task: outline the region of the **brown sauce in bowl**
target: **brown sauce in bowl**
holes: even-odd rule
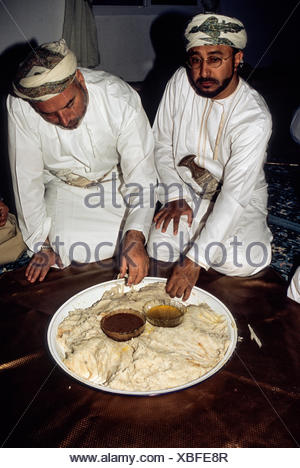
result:
[[[126,333],[131,332],[142,326],[144,323],[141,317],[137,316],[136,314],[130,313],[123,313],[121,312],[104,318],[104,327],[109,330],[113,332]]]
[[[104,333],[109,337],[117,341],[126,341],[132,338],[139,336],[143,332],[145,325],[145,319],[143,315],[139,312],[132,309],[120,309],[109,313],[101,319],[100,325]]]

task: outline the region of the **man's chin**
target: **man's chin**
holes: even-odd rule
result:
[[[215,89],[204,88],[197,85],[195,85],[194,88],[197,93],[203,97],[212,98],[217,96],[221,91],[220,87],[219,87]]]
[[[211,84],[205,86],[205,82],[201,83],[194,83],[194,89],[197,93],[203,97],[210,98],[218,98],[218,97],[229,85],[232,79],[233,75],[233,73],[231,76],[227,78],[222,82],[217,81],[213,82],[212,80]]]

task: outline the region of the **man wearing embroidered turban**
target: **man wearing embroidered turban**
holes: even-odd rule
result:
[[[254,275],[269,264],[271,259],[271,233],[266,223],[267,188],[263,170],[267,145],[271,132],[271,117],[263,98],[238,75],[238,67],[242,63],[247,37],[244,25],[238,19],[212,13],[204,13],[194,17],[188,25],[185,32],[187,57],[185,68],[178,69],[168,83],[159,107],[153,127],[155,139],[155,161],[160,180],[159,197],[162,207],[155,217],[148,244],[148,253],[155,259],[175,264],[166,288],[171,297],[188,298],[199,277],[201,285],[201,269],[213,268],[224,275],[239,276]]]
[[[14,96],[8,96],[9,153],[18,218],[24,240],[33,255],[25,273],[29,282],[42,281],[51,266],[64,267],[69,265],[73,260],[80,263],[94,262],[117,255],[120,241],[123,245],[120,263],[120,272],[123,277],[128,270],[128,284],[137,284],[148,272],[148,258],[144,245],[147,239],[153,215],[153,188],[157,182],[153,160],[153,135],[137,94],[131,87],[118,78],[104,72],[77,68],[76,58],[63,39],[56,42],[45,44],[34,50],[20,66],[13,84]]]

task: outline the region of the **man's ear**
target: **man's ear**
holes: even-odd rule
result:
[[[243,58],[243,50],[242,52],[241,50],[237,52],[234,57],[234,70],[236,71],[240,63],[242,62]]]
[[[77,68],[76,74],[76,78],[81,85],[85,90],[87,90],[84,78],[80,70],[78,69]]]

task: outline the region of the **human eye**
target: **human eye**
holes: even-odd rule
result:
[[[40,116],[47,122],[56,124],[54,123],[58,122],[58,118],[55,113],[45,113],[39,112]]]
[[[50,119],[54,117],[55,115],[55,113],[49,113],[40,111],[38,112],[43,118],[48,119]]]
[[[207,59],[208,66],[209,65],[219,65],[222,61],[223,60],[219,57],[216,56],[212,56]]]
[[[199,57],[195,56],[190,56],[189,58],[189,62],[191,67],[196,67],[200,66],[200,65],[202,61]]]
[[[66,108],[71,108],[74,104],[74,100],[76,99],[74,98],[70,100],[66,106]]]

